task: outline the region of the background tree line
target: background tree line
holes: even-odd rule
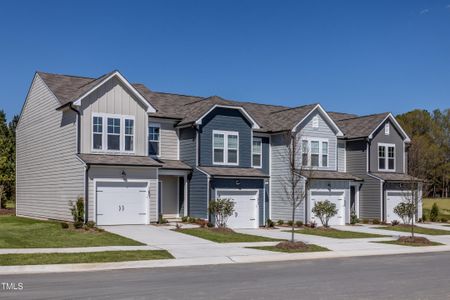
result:
[[[12,120],[8,123],[6,119],[6,115],[3,110],[0,110],[0,200],[1,208],[5,207],[6,202],[10,201],[15,202],[15,131],[19,116],[14,116]]]
[[[423,191],[425,197],[449,197],[450,157],[450,109],[435,110],[431,113],[425,110],[417,110],[419,109],[402,114],[396,116],[401,125],[411,138],[411,143],[408,150],[409,156],[408,173],[425,180],[426,182]]]

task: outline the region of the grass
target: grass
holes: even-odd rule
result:
[[[374,243],[378,243],[389,244],[405,246],[422,247],[433,246],[444,245],[444,244],[436,242],[431,242],[431,244],[427,244],[411,243],[407,243],[395,240],[393,241],[378,241]]]
[[[134,246],[143,245],[142,243],[114,234],[106,232],[77,230],[67,229],[62,229],[60,223],[56,222],[36,220],[12,216],[0,216],[0,248],[56,248],[79,247],[112,246]]]
[[[4,254],[0,255],[0,265],[4,266],[23,265],[57,264],[91,263],[102,263],[111,262],[132,261],[149,260],[164,259],[170,259],[174,258],[170,253],[165,250],[136,250],[134,251],[110,251],[81,253],[48,253],[26,254]]]
[[[275,252],[294,253],[316,252],[325,251],[330,251],[329,249],[316,245],[312,244],[308,244],[308,248],[306,249],[284,249],[278,248],[274,246],[265,246],[251,247],[247,247],[245,248],[253,249],[271,251]]]
[[[368,233],[348,231],[338,230],[331,228],[326,229],[320,228],[308,228],[304,228],[299,230],[295,230],[295,233],[301,234],[314,235],[325,237],[343,239],[366,238],[373,238],[386,237],[385,235],[381,235]]]
[[[229,243],[252,242],[258,242],[277,241],[281,241],[280,239],[276,239],[259,236],[239,233],[230,231],[231,232],[223,232],[217,231],[207,228],[189,228],[185,229],[179,229],[174,231],[194,236],[215,242],[220,243]]]
[[[450,235],[450,231],[448,230],[435,229],[416,226],[414,232],[419,234],[434,235]],[[407,226],[397,225],[395,226],[388,226],[374,227],[377,229],[389,230],[393,231],[404,232],[411,232],[411,230],[410,226]]]
[[[450,198],[424,198],[423,201],[423,213],[427,216],[429,221],[429,214],[431,210],[433,203],[437,204],[439,208],[439,212],[438,219],[445,218],[449,220],[450,220]]]

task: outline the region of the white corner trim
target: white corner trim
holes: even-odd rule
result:
[[[81,101],[101,86],[112,78],[117,77],[144,105],[147,109],[147,113],[152,113],[156,112],[156,109],[151,105],[148,102],[129,82],[123,75],[121,75],[119,71],[116,71],[96,85],[91,89],[85,93],[80,97],[74,101],[74,105],[79,106],[81,105]]]
[[[258,124],[243,107],[237,106],[235,106],[223,105],[216,104],[212,107],[197,120],[195,122],[196,125],[201,125],[202,123],[203,118],[205,117],[212,111],[216,108],[226,108],[240,110],[243,114],[252,124],[252,128],[255,129],[259,129],[260,127]]]
[[[309,113],[303,118],[293,127],[292,132],[295,132],[300,124],[310,116],[315,110],[319,110],[321,113],[328,121],[336,131],[336,136],[340,137],[345,136],[337,125],[326,112],[319,103],[312,109],[311,109]]]
[[[387,119],[390,119],[396,127],[396,128],[400,130],[401,133],[404,137],[404,142],[411,142],[410,138],[400,125],[392,114],[393,113],[389,113],[371,133],[369,136],[369,140],[373,138],[373,134],[384,124]]]

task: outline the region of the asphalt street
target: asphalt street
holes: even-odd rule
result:
[[[0,299],[197,299],[337,299],[450,299],[450,252],[441,253],[332,259],[250,264],[242,264],[170,268],[136,269],[114,271],[0,276]],[[16,286],[14,291],[7,289]]]

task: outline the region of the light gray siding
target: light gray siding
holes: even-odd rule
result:
[[[388,120],[375,132],[371,141],[370,152],[370,171],[375,172],[382,172],[382,170],[378,170],[378,144],[382,143],[395,144],[395,172],[399,173],[403,173],[404,157],[404,147],[403,138],[393,123],[389,120]],[[386,123],[390,123],[390,131],[389,135],[385,135],[384,128]]]
[[[100,113],[135,116],[135,155],[148,155],[147,144],[147,131],[148,117],[146,109],[140,101],[116,78],[112,78],[82,100],[81,110],[82,114],[81,131],[82,131],[81,148],[81,153],[90,153],[92,140],[92,113]]]
[[[322,116],[319,111],[315,111],[301,124],[299,126],[300,133],[299,131],[300,138],[319,138],[328,140],[328,145],[329,149],[328,154],[328,167],[322,167],[316,169],[323,170],[337,170],[336,158],[337,156],[337,139],[336,134],[330,126],[330,125]],[[313,127],[313,120],[315,116],[317,116],[319,125],[317,128]]]
[[[346,142],[344,141],[338,141],[337,148],[337,157],[338,171],[341,172],[346,172]]]
[[[123,181],[122,171],[125,171],[127,175],[127,180],[133,181],[134,180],[145,181],[149,182],[150,219],[150,222],[156,222],[158,219],[158,209],[157,205],[158,193],[157,186],[158,184],[157,169],[153,168],[137,167],[134,168],[130,167],[120,167],[92,166],[89,171],[88,176],[89,193],[88,210],[88,220],[96,221],[96,215],[95,209],[96,205],[96,189],[94,184],[94,180],[103,182],[114,181]]]
[[[160,124],[160,158],[163,159],[178,160],[178,136],[177,131],[174,126],[174,121],[169,120],[165,120],[150,118],[148,123],[156,123]],[[147,136],[142,138],[147,139]]]
[[[72,217],[70,212],[69,201],[75,201],[78,196],[84,196],[84,166],[76,157],[77,147],[76,126],[76,114],[70,110],[63,112],[55,110],[59,105],[58,101],[38,75],[36,75],[25,103],[17,129],[16,161],[17,159],[16,171],[17,191],[16,195],[17,215],[34,217],[55,219],[72,221]]]

